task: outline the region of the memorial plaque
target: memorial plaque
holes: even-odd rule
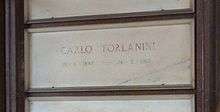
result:
[[[189,88],[193,88],[194,84],[194,29],[193,20],[177,20],[145,22],[140,22],[120,24],[82,26],[76,27],[33,29],[29,29],[26,39],[26,54],[26,72],[28,79],[28,84],[30,88],[45,88],[68,87],[80,87],[103,86],[141,86],[158,87],[175,86]]]
[[[188,95],[180,96],[182,95],[177,96],[159,95],[161,96],[154,95],[156,96],[118,96],[110,97],[112,96],[98,97],[79,97],[75,98],[71,97],[65,98],[30,98],[29,101],[29,108],[26,112],[159,112],[163,111],[170,112],[194,112],[194,101],[193,96],[190,95],[186,96]]]
[[[170,10],[183,9],[192,9],[193,11],[193,0],[26,0],[26,7],[27,16],[28,20],[38,19],[53,18],[68,17],[83,16],[94,15],[111,14],[128,13],[137,12],[158,11]]]

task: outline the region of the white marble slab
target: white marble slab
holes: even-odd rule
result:
[[[26,105],[29,107],[26,112],[163,112],[161,111],[170,112],[194,112],[194,97],[190,95],[181,96],[181,95],[177,96],[159,95],[161,96],[154,95],[156,96],[119,96],[91,97],[81,97],[75,98],[71,97],[65,98],[30,98],[29,101],[29,105]]]
[[[110,14],[138,12],[151,11],[171,10],[178,9],[193,9],[193,0],[26,0],[26,10],[27,14],[26,15],[29,20],[36,19],[54,18],[65,17],[82,16],[93,15]]]
[[[26,53],[26,74],[27,74],[30,88],[73,87],[96,86],[137,86],[141,85],[150,86],[168,86],[172,85],[174,86],[178,85],[193,88],[194,82],[194,26],[192,20],[175,20],[171,21],[164,21],[144,22],[123,24],[119,24],[73,27],[56,29],[35,29],[29,30],[29,35],[27,36],[26,47],[27,48]]]

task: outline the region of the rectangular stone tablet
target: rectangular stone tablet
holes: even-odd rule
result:
[[[158,11],[171,10],[188,9],[192,9],[193,11],[193,4],[194,0],[26,0],[26,15],[28,19],[28,20],[43,19],[53,18],[68,17],[85,16],[92,15],[113,14],[127,13],[140,12],[147,12]]]
[[[182,20],[159,21],[147,22],[142,22],[119,24],[86,26],[57,28],[35,29],[31,29],[27,31],[26,42],[26,70],[28,86],[31,88],[48,88],[67,87],[116,86],[142,86],[157,87],[176,86],[188,88],[193,88],[194,84],[194,29],[193,20]]]
[[[161,111],[170,112],[194,112],[194,101],[193,96],[189,95],[180,95],[176,96],[172,95],[155,95],[153,96],[116,96],[94,97],[80,97],[74,98],[76,97],[50,98],[30,98],[27,104],[30,104],[26,106],[29,107],[26,112],[163,112]]]

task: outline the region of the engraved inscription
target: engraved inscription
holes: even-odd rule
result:
[[[193,33],[191,21],[184,21],[180,24],[165,24],[161,21],[159,25],[153,25],[137,27],[113,28],[109,28],[71,31],[39,32],[32,32],[29,38],[30,52],[29,61],[30,73],[30,88],[55,87],[70,87],[93,86],[125,86],[138,85],[155,86],[186,85],[191,88],[193,87],[194,65],[193,49],[194,43],[193,38]],[[141,25],[143,23],[136,23]]]
[[[66,47],[62,47],[61,49],[61,53],[66,54],[64,55],[79,54],[89,54],[94,51],[93,50],[94,48],[99,49],[101,49],[102,53],[109,53],[126,52],[140,52],[149,51],[155,49],[155,42],[149,43],[150,42],[146,42],[142,43],[128,43],[127,45],[118,43],[103,44],[100,48],[96,48],[99,46],[86,45],[78,46]]]
[[[92,53],[100,54],[101,55],[105,55],[106,53],[110,55],[109,57],[112,55],[110,54],[114,55],[118,53],[124,53],[128,52],[133,53],[138,53],[140,52],[145,53],[146,57],[141,59],[131,59],[115,60],[111,61],[111,60],[104,59],[99,61],[93,60],[72,61],[71,61],[63,63],[63,67],[85,66],[90,66],[95,65],[102,64],[105,66],[111,65],[128,64],[135,64],[133,65],[140,64],[145,64],[150,63],[150,52],[154,50],[156,50],[156,43],[154,42],[142,42],[138,43],[128,43],[124,44],[118,43],[111,43],[107,44],[103,43],[103,44],[99,46],[95,45],[94,46],[87,44],[89,45],[73,46],[75,45],[62,47],[60,49],[60,53],[65,56],[75,56],[78,54],[86,56],[88,55],[92,55]],[[84,42],[87,43],[89,42]]]

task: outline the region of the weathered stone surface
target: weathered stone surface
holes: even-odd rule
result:
[[[27,17],[30,19],[35,19],[54,18],[65,17],[80,16],[93,15],[108,14],[129,13],[134,12],[155,11],[167,10],[182,9],[186,9],[193,8],[193,1],[191,0],[26,0],[27,7],[26,9],[27,13]]]
[[[190,20],[180,20],[176,21],[157,21],[153,24],[148,24],[148,22],[137,23],[131,24],[124,24],[116,25],[118,27],[112,27],[115,25],[106,26],[98,26],[98,28],[92,27],[92,29],[83,29],[77,30],[61,31],[46,32],[46,31],[29,32],[30,34],[28,38],[29,51],[30,55],[26,59],[30,83],[30,88],[55,87],[70,87],[93,86],[124,86],[143,85],[150,86],[183,85],[193,86],[194,78],[194,39],[193,22]]]

